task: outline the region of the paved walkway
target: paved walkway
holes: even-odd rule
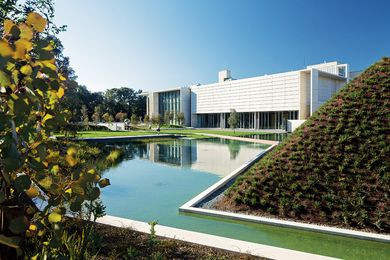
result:
[[[240,141],[257,143],[271,145],[279,144],[279,142],[277,141],[266,140],[258,139],[254,139],[250,138],[233,136],[229,136],[213,134],[201,133],[201,132],[199,133],[193,133],[195,134],[207,136],[221,138],[225,139],[234,140]]]

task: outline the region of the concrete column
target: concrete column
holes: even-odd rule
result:
[[[318,89],[318,85],[319,77],[318,70],[314,69],[311,69],[310,88],[310,115],[312,115],[320,105],[319,103],[318,96],[319,96]]]

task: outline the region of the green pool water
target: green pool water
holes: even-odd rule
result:
[[[123,142],[107,143],[108,146],[118,146],[127,151],[124,160],[115,167],[109,169],[104,174],[111,182],[111,186],[103,189],[102,198],[109,215],[147,222],[157,220],[159,224],[163,225],[253,242],[307,252],[347,259],[390,259],[390,244],[349,238],[293,229],[260,224],[256,224],[190,214],[179,214],[178,208],[183,204],[268,147],[256,144],[216,139],[194,140],[175,139],[166,141],[136,142]]]

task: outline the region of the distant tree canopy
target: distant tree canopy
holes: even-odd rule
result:
[[[134,115],[138,117],[143,116],[146,112],[146,98],[140,95],[141,90],[136,91],[130,88],[125,87],[109,89],[104,92],[90,92],[84,85],[80,85],[74,80],[68,82],[67,91],[60,105],[63,109],[67,109],[74,112],[73,117],[73,121],[81,121],[81,109],[82,105],[86,106],[90,119],[94,113],[95,107],[100,106],[102,114],[106,113],[114,117],[119,113],[124,113],[128,115]]]

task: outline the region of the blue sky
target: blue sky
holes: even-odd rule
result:
[[[100,91],[115,87],[128,87],[145,90],[155,90],[199,83],[204,84],[216,82],[218,70],[231,69],[233,78],[242,78],[293,70],[302,68],[306,65],[336,60],[350,64],[353,71],[363,69],[384,56],[390,56],[390,1],[343,1],[287,0],[283,1],[271,0],[222,1],[212,0],[115,0],[111,1],[95,0],[56,0],[56,21],[58,25],[64,24],[68,25],[68,30],[60,35],[65,47],[65,54],[70,57],[72,66],[78,76],[78,81],[93,91]]]

